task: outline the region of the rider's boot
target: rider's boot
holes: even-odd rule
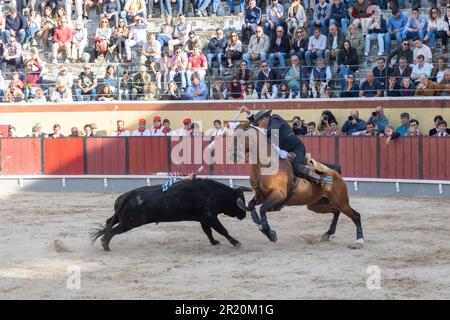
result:
[[[295,170],[297,176],[304,178],[308,180],[316,183],[323,187],[324,185],[324,179],[321,175],[317,174],[314,170],[309,169],[307,166],[303,166],[300,170]]]

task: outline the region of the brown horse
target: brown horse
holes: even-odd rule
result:
[[[280,210],[282,206],[299,206],[306,205],[309,210],[319,213],[333,213],[333,218],[328,231],[322,235],[322,240],[327,241],[335,232],[340,212],[342,212],[350,218],[356,226],[356,243],[360,248],[364,241],[360,214],[350,206],[347,187],[339,173],[325,166],[325,175],[332,177],[332,187],[330,191],[324,190],[320,185],[294,176],[291,161],[279,159],[279,155],[273,144],[268,141],[264,133],[257,128],[249,124],[237,126],[233,136],[233,149],[230,154],[236,162],[246,157],[252,157],[251,166],[250,182],[255,194],[248,205],[253,221],[259,225],[259,229],[273,242],[277,241],[276,232],[270,228],[267,219],[267,212]],[[261,170],[275,168],[272,174],[264,174]],[[259,217],[257,213],[255,206],[261,204]],[[262,155],[268,155],[265,162]]]

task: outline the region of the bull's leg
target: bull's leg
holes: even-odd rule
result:
[[[212,230],[210,226],[202,222],[201,221],[201,226],[203,230],[207,236],[212,246],[220,244],[220,242],[219,241],[214,239],[212,234]]]
[[[261,221],[260,217],[259,217],[255,207],[255,198],[252,198],[248,204],[248,208],[251,212],[251,216],[254,222],[258,225],[262,224],[261,223]]]
[[[207,224],[210,226],[217,232],[226,238],[232,245],[236,247],[240,247],[241,243],[237,240],[230,236],[228,232],[218,219],[217,217],[211,217],[207,220]]]
[[[276,204],[271,198],[267,198],[263,203],[260,209],[260,215],[261,219],[260,230],[270,241],[275,242],[277,241],[277,235],[274,229],[272,231],[268,223],[266,212]]]
[[[124,225],[120,223],[119,224],[110,229],[106,232],[104,237],[101,239],[101,243],[105,251],[110,251],[109,244],[111,240],[114,236],[128,231],[136,227],[137,226],[131,225]]]

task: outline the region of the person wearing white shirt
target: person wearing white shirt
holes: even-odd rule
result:
[[[153,126],[151,129],[151,135],[154,136],[162,136],[164,135],[162,131],[163,129],[163,125],[161,121],[161,117],[157,116],[154,116],[153,119]]]
[[[129,131],[125,128],[124,121],[122,120],[118,120],[117,123],[117,130],[110,135],[113,136],[121,137],[125,136],[130,136],[130,131]]]
[[[418,55],[417,58],[417,63],[412,66],[412,68],[411,79],[417,82],[418,81],[421,74],[426,74],[429,79],[431,76],[432,69],[432,65],[424,61],[425,59],[423,55]]]
[[[421,40],[417,38],[414,41],[415,48],[413,52],[413,61],[416,62],[416,60],[419,55],[423,55],[425,59],[425,62],[430,63],[432,63],[432,52],[430,48],[426,45],[423,44],[422,40]]]
[[[226,128],[223,128],[220,120],[215,120],[213,124],[214,124],[214,128],[209,135],[212,137],[223,136],[226,132]]]
[[[192,134],[193,129],[192,126],[192,120],[189,118],[185,118],[183,121],[184,127],[179,129],[178,136],[191,136]]]
[[[138,129],[134,130],[131,135],[134,136],[151,136],[151,131],[148,129],[146,129],[146,120],[144,119],[139,119],[138,125]]]
[[[308,49],[305,54],[305,61],[307,66],[311,66],[312,64],[312,59],[319,58],[323,58],[326,47],[327,38],[321,33],[321,29],[318,27],[314,29],[314,35],[309,38],[308,47]]]

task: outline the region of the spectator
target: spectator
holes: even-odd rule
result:
[[[132,100],[131,94],[132,94],[133,79],[130,76],[130,74],[128,70],[124,70],[122,74],[122,77],[120,81],[119,92],[120,97],[124,100]]]
[[[426,136],[426,134],[421,131],[419,127],[419,123],[418,120],[414,119],[410,119],[409,122],[409,135],[416,136]]]
[[[111,90],[111,91],[114,95],[117,91],[118,85],[117,81],[117,76],[115,67],[112,65],[108,65],[106,69],[105,75],[101,84],[108,85]]]
[[[287,30],[287,35],[292,36],[297,28],[301,27],[303,28],[307,21],[307,16],[305,11],[304,8],[300,2],[300,0],[292,0],[292,2],[289,7],[287,17],[285,21],[286,22]]]
[[[289,37],[284,34],[284,30],[282,26],[278,26],[276,29],[276,35],[273,36],[269,47],[269,65],[272,69],[274,66],[275,60],[278,59],[280,68],[283,69],[285,68],[285,57],[289,54],[290,50],[290,46]]]
[[[346,98],[355,97],[359,97],[359,86],[356,82],[354,74],[348,74],[346,79],[345,86],[342,90],[340,94],[340,97],[348,97]]]
[[[118,120],[117,123],[117,130],[110,135],[113,136],[121,137],[125,136],[129,136],[131,135],[129,130],[126,129],[125,125],[123,120]]]
[[[387,77],[392,73],[392,69],[386,66],[385,60],[382,56],[377,59],[377,67],[374,67],[373,71],[374,77],[378,80],[382,87],[382,90],[386,88]]]
[[[192,75],[191,83],[188,88],[187,91],[186,96],[188,100],[206,100],[207,96],[207,89],[206,84],[202,82],[200,77],[196,71]]]
[[[71,56],[71,47],[73,36],[73,32],[71,28],[70,28],[65,20],[58,20],[58,27],[55,29],[53,37],[53,62],[54,64],[58,63],[57,59],[57,55],[59,50],[64,50],[65,54],[65,64],[69,63],[69,59]]]
[[[43,103],[47,102],[47,99],[43,92],[42,88],[37,88],[36,91],[34,98],[31,99],[32,102],[37,103]]]
[[[227,93],[226,95],[228,99],[234,100],[238,100],[243,99],[243,94],[244,92],[243,87],[239,81],[240,80],[236,77],[233,77],[233,78],[230,84],[227,89]]]
[[[60,21],[66,21],[67,25],[70,27],[72,27],[71,22],[71,18],[67,13],[63,7],[58,5],[56,8],[55,12],[54,19],[58,25],[59,20]]]
[[[444,15],[444,22],[446,26],[449,30],[448,32],[447,30],[447,38],[450,37],[450,5],[447,5],[445,17]],[[442,51],[442,53],[447,52],[447,46],[443,46]]]
[[[363,131],[366,127],[366,122],[363,120],[359,118],[359,111],[354,109],[350,111],[350,115],[344,124],[341,129],[342,133],[348,136],[354,135],[356,133]]]
[[[446,53],[447,37],[448,39],[447,33],[449,30],[449,25],[445,22],[440,10],[438,7],[435,6],[430,9],[428,22],[427,33],[425,37],[424,36],[424,41],[428,41],[428,43],[431,48],[435,48],[436,41],[437,37],[442,39],[442,53],[444,54]]]
[[[159,116],[154,116],[152,120],[153,124],[152,128],[151,129],[151,135],[154,136],[160,136],[164,135],[162,133],[163,126],[161,122],[161,117]]]
[[[253,84],[249,83],[251,84],[246,85],[244,92],[243,97],[244,100],[251,99],[258,99],[258,94],[253,85]]]
[[[364,42],[364,37],[358,30],[357,28],[353,23],[349,28],[348,32],[344,40],[348,40],[353,48],[355,48],[358,54],[359,55],[363,53],[365,43]]]
[[[155,34],[147,34],[147,39],[144,43],[141,53],[141,57],[140,61],[141,65],[147,65],[150,67],[150,71],[153,75],[156,74],[156,63],[160,61],[161,55],[161,44],[156,38]]]
[[[333,120],[329,122],[329,129],[324,132],[326,136],[343,136],[343,134],[338,128],[338,124],[336,120]]]
[[[412,72],[412,68],[407,64],[407,59],[405,56],[401,56],[399,62],[399,64],[395,66],[393,70],[392,75],[396,77],[397,84],[400,84],[402,79],[405,78],[410,78]]]
[[[379,81],[376,79],[373,72],[368,72],[366,78],[366,80],[361,84],[360,89],[359,96],[362,97],[381,97],[383,96],[382,91],[383,88]]]
[[[75,24],[75,27],[73,31],[71,50],[71,57],[73,64],[82,60],[85,47],[88,45],[88,40],[87,29],[85,28],[82,20],[77,20]]]
[[[72,127],[71,130],[71,134],[67,137],[79,137],[81,136],[79,132],[77,127]]]
[[[237,72],[237,76],[242,86],[247,86],[253,79],[253,72],[247,68],[247,63],[244,59],[243,61],[241,61],[239,68]]]
[[[289,88],[293,93],[294,96],[297,96],[300,89],[300,85],[301,77],[300,79],[301,72],[299,64],[299,60],[298,56],[294,55],[290,58],[291,65],[287,72],[286,71],[285,79]]]
[[[38,122],[36,125],[32,127],[32,132],[31,136],[27,136],[27,137],[38,138],[43,138],[47,137],[47,134],[44,132],[42,132],[42,127]]]
[[[321,133],[316,130],[316,123],[314,122],[309,122],[307,125],[307,131],[306,135],[309,136],[319,136],[320,134]]]
[[[171,136],[175,135],[175,132],[171,129],[170,125],[170,121],[168,119],[164,119],[163,121],[163,125],[162,134],[164,136]]]
[[[325,84],[321,83],[319,79],[316,79],[310,87],[308,95],[308,97],[313,98],[320,98],[325,94],[326,86]]]
[[[333,4],[331,5],[330,20],[330,25],[334,25],[342,27],[341,28],[341,34],[346,35],[348,31],[348,26],[350,22],[348,15],[348,12],[347,7],[344,2],[345,1],[337,0],[333,0]]]
[[[330,25],[329,29],[329,33],[327,39],[327,43],[325,53],[325,62],[327,66],[331,66],[331,60],[336,60],[337,62],[340,53],[343,47],[344,39],[344,38],[338,31],[337,26],[333,24],[334,25]]]
[[[217,27],[215,37],[212,37],[209,42],[208,47],[211,52],[207,54],[207,58],[208,66],[212,72],[212,60],[214,59],[216,62],[216,66],[219,70],[219,74],[222,75],[223,66],[222,65],[222,61],[225,55],[227,46],[227,39],[224,35],[223,29]]]
[[[228,68],[233,68],[234,66],[233,61],[240,60],[242,57],[242,44],[237,33],[236,32],[232,32],[229,40],[227,46],[225,56],[228,64]]]
[[[142,47],[146,39],[147,35],[147,21],[139,16],[137,14],[134,18],[134,24],[131,25],[127,40],[125,40],[125,44],[126,58],[129,63],[132,59],[131,54],[131,48],[135,46],[140,46]]]
[[[20,80],[18,72],[14,72],[12,76],[12,79],[9,84],[5,95],[4,100],[6,102],[19,102],[24,100],[25,98],[24,89],[24,85],[22,80]]]
[[[242,27],[242,41],[247,44],[250,38],[256,31],[257,26],[260,26],[261,24],[262,13],[260,8],[256,6],[256,0],[249,0],[249,4],[247,9],[245,9],[244,18],[244,23]]]
[[[87,20],[89,20],[89,13],[92,8],[94,8],[96,9],[96,13],[98,16],[101,12],[102,4],[103,4],[103,0],[84,0],[84,18]]]
[[[193,127],[192,125],[192,121],[190,118],[187,118],[183,119],[183,127],[179,129],[178,136],[192,136]]]
[[[293,55],[295,55],[301,60],[305,60],[305,54],[308,49],[308,43],[309,39],[307,34],[304,28],[302,27],[298,27],[295,32],[291,38],[291,52],[290,50],[291,60]]]
[[[52,12],[52,8],[47,6],[44,10],[43,16],[41,18],[41,22],[40,29],[36,34],[36,38],[41,39],[42,39],[43,45],[47,47],[48,46],[48,42],[49,36],[53,31],[56,26],[56,20],[53,19]]]
[[[73,75],[72,75],[70,67],[69,67],[65,65],[60,65],[58,70],[55,76],[56,79],[56,83],[60,82],[64,82],[66,85],[68,89],[72,90],[73,84]]]
[[[83,70],[80,74],[78,82],[78,86],[75,90],[77,101],[83,101],[83,96],[89,95],[91,101],[95,101],[96,99],[97,78],[94,72],[93,73],[89,64],[83,64]]]
[[[149,73],[147,73],[147,68],[144,66],[140,66],[139,71],[138,73],[134,75],[132,83],[132,91],[131,96],[132,100],[139,100],[143,97],[144,93],[145,85],[146,87],[147,83],[151,82],[151,77]]]
[[[278,91],[276,86],[271,82],[266,80],[263,84],[260,95],[259,94],[259,99],[267,99],[272,100],[277,98]]]
[[[225,135],[226,133],[226,128],[222,127],[222,123],[221,121],[217,119],[218,120],[214,120],[213,124],[214,128],[208,133],[209,136],[214,137],[220,137]],[[207,131],[209,131],[208,129]]]
[[[445,57],[440,57],[438,60],[438,64],[434,67],[433,68],[431,74],[431,80],[435,82],[435,83],[439,83],[443,80],[445,71],[446,69],[447,71],[448,67],[447,61]]]
[[[100,19],[106,19],[109,21],[114,21],[114,26],[117,27],[118,25],[119,18],[119,14],[121,11],[121,5],[120,0],[103,0],[102,14],[100,15]]]
[[[405,29],[406,25],[408,21],[408,17],[400,11],[397,7],[392,7],[392,14],[388,22],[387,28],[387,32],[385,35],[385,41],[384,48],[385,52],[390,52],[391,46],[391,40],[397,40],[397,53],[401,47],[403,51],[404,49],[401,44],[407,42],[407,40],[403,40],[403,33]],[[396,54],[390,53],[388,59],[389,63],[394,55]]]
[[[266,56],[270,45],[270,40],[268,36],[263,33],[263,27],[257,26],[255,35],[252,35],[248,46],[248,51],[243,56],[243,60],[247,61],[248,68],[252,69],[251,60],[262,60],[260,61],[266,60]]]
[[[108,49],[110,56],[109,61],[113,60],[113,56],[117,48],[118,54],[117,58],[119,62],[122,62],[123,56],[122,54],[125,50],[125,45],[126,41],[129,37],[129,34],[130,30],[126,25],[125,19],[124,18],[120,18],[118,22],[118,26],[114,28],[113,34],[112,32],[111,44]]]
[[[413,52],[413,59],[415,63],[419,55],[423,55],[425,58],[425,62],[432,63],[432,53],[429,47],[423,44],[422,40],[418,38],[417,37],[414,41],[415,48]]]
[[[39,31],[41,26],[41,17],[34,9],[29,12],[27,20],[26,35],[26,40],[25,40],[30,46],[32,45],[37,46],[36,35]]]
[[[136,21],[136,17],[138,16],[144,20],[145,20],[147,10],[145,0],[126,0],[123,10],[120,14],[122,18],[126,18],[128,21],[132,20]]]
[[[181,47],[177,47],[175,54],[171,59],[169,64],[170,66],[169,78],[169,82],[174,80],[176,76],[179,76],[181,83],[181,88],[185,90],[186,88],[186,71],[188,63],[188,59],[186,55],[181,49]]]
[[[160,91],[155,82],[151,81],[153,82],[148,83],[144,88],[144,95],[138,100],[152,101],[159,100],[160,98]]]
[[[186,18],[183,14],[179,14],[179,22],[174,28],[174,30],[172,40],[169,40],[168,49],[169,47],[169,52],[173,52],[173,50],[174,46],[179,45],[184,43],[188,40],[188,36],[190,33],[192,28],[190,24],[187,22]],[[198,43],[199,46],[202,43]]]
[[[95,35],[95,47],[97,58],[101,59],[101,61],[107,60],[106,59],[106,55],[109,44],[112,34],[112,30],[109,25],[109,21],[105,18],[103,18],[100,22],[99,26],[96,30]]]
[[[418,55],[417,57],[417,61],[413,66],[411,75],[411,79],[417,82],[421,74],[425,74],[428,78],[431,76],[432,66],[431,64],[427,63],[424,61],[425,59],[423,55]]]
[[[368,118],[367,124],[371,123],[374,125],[376,133],[378,135],[384,132],[386,127],[389,125],[389,121],[387,117],[384,115],[384,111],[382,106],[377,106],[369,119]]]
[[[429,130],[429,136],[433,136],[437,134],[439,131],[439,124],[443,121],[444,121],[443,117],[440,115],[436,115],[434,118],[434,120],[435,128]],[[450,129],[446,129],[445,131],[449,134],[450,134]]]
[[[362,35],[366,36],[368,33],[368,29],[372,20],[372,17],[375,13],[374,7],[372,7],[370,1],[368,0],[357,0],[353,6],[352,15],[354,19],[353,24],[357,27],[361,26],[362,31]]]
[[[96,131],[98,131],[98,127],[96,123],[92,123],[90,124],[92,131],[92,136],[101,136],[106,134],[98,132]]]
[[[374,125],[371,123],[369,124],[367,124],[366,129],[363,133],[362,135],[367,136],[373,136],[371,137],[377,136]]]
[[[332,112],[328,110],[324,110],[322,113],[319,124],[318,123],[317,130],[321,132],[328,131],[330,130],[330,123],[334,121],[335,122],[337,123],[337,121],[335,117]]]
[[[438,86],[433,81],[429,80],[428,76],[425,74],[421,74],[419,77],[419,82],[416,88],[415,96],[433,96],[437,95]]]
[[[188,62],[186,74],[187,78],[188,86],[191,86],[191,82],[192,76],[194,72],[201,82],[205,82],[204,81],[208,67],[207,58],[201,53],[200,49],[197,45],[194,49],[193,54],[188,58]]]
[[[450,69],[446,69],[444,73],[444,77],[438,85],[438,92],[440,96],[449,96],[450,94]]]
[[[400,115],[401,125],[394,130],[401,136],[407,136],[409,131],[409,123],[410,117],[409,113],[407,113],[405,112]]]
[[[426,29],[427,21],[426,17],[421,14],[418,7],[413,7],[411,12],[411,16],[409,17],[404,29],[402,33],[402,39],[413,39],[418,38],[422,40],[424,39],[426,33]]]
[[[102,87],[98,96],[98,101],[114,101],[115,99],[113,92],[111,88],[107,83],[106,85],[102,86]]]
[[[390,75],[388,79],[387,92],[387,96],[390,97],[396,97],[400,96],[400,86],[395,75]]]
[[[306,125],[304,123],[299,116],[294,116],[292,120],[292,126],[294,134],[298,136],[302,136],[307,134],[308,129]]]
[[[323,58],[318,58],[317,60],[317,64],[314,68],[311,73],[310,80],[310,85],[312,85],[314,81],[320,81],[321,85],[325,87],[327,87],[329,83],[332,78],[331,68],[330,67],[325,65],[325,62]]]
[[[309,34],[313,34],[317,28],[321,28],[321,32],[325,37],[326,38],[328,34],[328,27],[330,18],[331,10],[331,5],[323,0],[319,0],[319,2],[314,5],[313,21],[310,22],[310,29]]]
[[[90,124],[86,124],[83,128],[84,132],[84,136],[86,137],[90,137],[94,136],[93,131],[92,133],[92,128]]]
[[[385,36],[387,32],[387,26],[386,21],[381,14],[381,16],[376,15],[372,19],[369,25],[368,30],[368,34],[365,39],[365,44],[364,55],[367,56],[369,55],[371,45],[371,41],[376,40],[378,41],[378,56],[381,56],[385,54],[384,41]]]
[[[63,138],[64,136],[61,132],[61,126],[58,124],[54,124],[53,129],[53,133],[51,133],[47,136],[50,138]]]
[[[218,100],[224,100],[226,97],[226,90],[224,84],[221,79],[220,77],[215,79],[214,78],[214,82],[211,88],[211,92],[210,95],[211,99]]]
[[[9,42],[6,44],[3,55],[3,58],[1,59],[2,63],[2,73],[4,74],[8,73],[6,69],[8,64],[12,64],[12,62],[15,66],[16,71],[20,70],[21,66],[22,58],[22,48],[19,42],[16,41],[16,37],[12,34],[9,38]]]
[[[175,81],[169,81],[167,88],[164,92],[164,99],[167,100],[182,100],[183,98],[181,93]]]
[[[188,55],[186,56],[191,56],[193,53],[194,47],[198,47],[201,48],[202,46],[202,42],[200,38],[200,37],[195,34],[195,31],[190,31],[188,35],[188,39],[184,42],[183,49],[183,51]],[[171,52],[170,47],[169,45],[169,53]],[[173,52],[173,47],[172,50]]]
[[[150,136],[152,135],[150,130],[146,128],[146,120],[142,118],[143,119],[139,119],[138,124],[138,128],[132,132],[131,136]]]
[[[165,4],[166,8],[165,13],[166,11],[166,16],[172,16],[172,2],[174,5],[175,1],[175,0],[170,1],[166,0],[165,0]],[[175,14],[183,14],[183,0],[176,0],[177,4],[177,13]],[[161,5],[163,8],[163,0],[159,0],[161,1]],[[164,15],[162,10],[160,14]],[[186,4],[186,1],[185,2]]]
[[[267,19],[265,23],[264,24],[264,32],[267,36],[271,36],[279,26],[285,27],[284,22],[283,15],[284,17],[284,10],[283,5],[278,2],[278,0],[271,0],[271,5],[267,5],[266,12]],[[320,0],[323,1],[325,0]]]
[[[271,91],[273,91],[273,87],[277,85],[279,80],[279,77],[277,72],[269,67],[268,62],[264,59],[261,63],[261,69],[257,76],[256,89],[258,93],[258,97],[261,98],[261,93],[265,82],[271,82],[271,86],[270,87]]]
[[[166,46],[168,46],[170,40],[172,40],[172,35],[174,31],[174,27],[172,18],[173,17],[169,14],[165,16],[165,22],[160,25],[160,29],[156,39],[161,43],[161,47]],[[171,55],[174,52],[170,52]]]
[[[291,99],[297,95],[297,93],[295,93],[295,96],[294,95],[293,91],[292,93],[286,81],[282,81],[279,85],[278,88],[277,99]]]
[[[18,13],[16,7],[10,6],[9,10],[9,14],[5,18],[5,29],[2,34],[2,39],[3,43],[9,43],[10,37],[15,36],[18,43],[22,44],[25,42],[26,34],[27,23],[23,16],[19,13]]]
[[[354,73],[358,68],[359,64],[359,59],[356,51],[351,45],[350,41],[345,40],[343,44],[343,49],[339,52],[338,59],[340,81],[342,91],[346,87],[347,83],[347,78],[350,73]]]
[[[438,127],[435,136],[441,137],[445,137],[450,136],[450,134],[447,127],[447,122],[444,120],[440,120],[438,123]]]
[[[405,97],[414,96],[415,92],[415,88],[414,83],[409,79],[411,78],[403,78],[401,81],[399,92],[399,94],[401,97]]]
[[[8,138],[17,138],[18,136],[16,132],[16,128],[15,127],[10,125],[8,129]]]
[[[51,102],[58,102],[56,103],[65,102],[63,103],[69,102],[73,102],[72,93],[72,91],[68,87],[66,83],[61,81],[57,83],[57,88],[53,92],[50,99]]]
[[[413,52],[410,48],[410,44],[408,40],[402,40],[402,45],[395,50],[390,52],[387,58],[388,65],[389,64],[392,68],[392,59],[395,58],[397,63],[397,65],[403,56],[406,60],[407,64],[413,64],[414,60]]]
[[[165,15],[164,14],[165,9],[164,8],[164,2],[167,0],[154,0],[150,1],[146,1],[147,7],[148,16],[146,17],[149,19],[151,19],[153,14],[153,6],[155,5],[159,5],[160,9],[160,14],[158,14],[158,10],[156,10],[157,14],[155,17],[156,18],[160,18]],[[170,4],[169,5],[170,7]]]
[[[309,38],[308,47],[308,49],[305,54],[305,61],[307,66],[311,66],[312,64],[312,59],[319,58],[323,58],[324,56],[325,51],[327,42],[327,38],[323,35],[321,33],[321,29],[319,28],[315,28],[314,31],[314,35]]]

